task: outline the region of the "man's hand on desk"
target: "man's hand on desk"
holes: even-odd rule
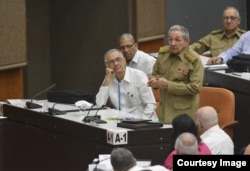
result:
[[[209,59],[208,58],[207,64],[210,65],[217,64],[221,64],[223,61],[223,59],[219,57],[213,57]]]

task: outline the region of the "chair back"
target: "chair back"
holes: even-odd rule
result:
[[[202,87],[200,91],[200,101],[199,105],[200,107],[205,106],[212,106],[217,111],[218,115],[218,122],[220,127],[232,138],[233,138],[233,126],[239,123],[237,122],[239,121],[235,121],[235,98],[234,93],[230,90],[224,88],[214,87]]]
[[[159,111],[160,97],[160,89],[156,89],[152,88],[153,93],[156,101],[156,110],[155,111],[157,114],[157,116],[159,112],[158,109]]]

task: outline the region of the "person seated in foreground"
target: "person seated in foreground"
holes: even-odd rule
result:
[[[204,143],[206,143],[213,154],[218,154],[223,155],[227,154],[231,155],[234,154],[234,144],[232,140],[228,134],[222,129],[219,127],[218,122],[218,118],[216,110],[213,107],[209,106],[204,106],[200,108],[199,108],[196,113],[196,118],[198,129],[199,134],[200,132],[200,137]]]
[[[167,169],[160,165],[151,166],[147,167],[142,167],[137,165],[137,163],[136,159],[131,151],[123,147],[116,147],[118,148],[114,148],[111,153],[111,164],[114,170],[115,171],[150,171],[168,171]]]
[[[176,140],[179,135],[185,132],[188,132],[193,134],[196,138],[198,142],[198,154],[206,155],[210,155],[211,153],[211,152],[207,145],[202,141],[198,135],[198,129],[195,122],[189,115],[185,114],[181,114],[173,119],[172,124],[173,130],[172,139],[170,145],[169,154],[165,160],[163,165],[168,169],[172,169],[173,165],[173,155],[177,154],[177,151],[175,147]]]
[[[181,155],[197,155],[198,153],[198,141],[195,135],[191,133],[187,132],[185,132],[181,134],[177,137],[175,144],[176,154]]]

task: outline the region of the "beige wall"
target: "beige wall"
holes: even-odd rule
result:
[[[18,0],[12,1],[0,0],[0,55],[0,70],[4,70],[17,67],[20,66],[24,66],[26,63],[26,27],[25,4],[25,0]]]

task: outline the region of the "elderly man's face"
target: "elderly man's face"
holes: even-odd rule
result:
[[[126,62],[124,57],[122,57],[120,53],[115,51],[116,52],[113,52],[107,55],[106,60],[106,64],[105,62],[106,67],[113,69],[114,73],[123,72],[125,72]]]
[[[175,31],[171,31],[168,36],[168,43],[170,48],[170,52],[174,54],[178,54],[182,52],[188,45],[189,43],[189,39],[184,39],[182,32],[177,30],[173,30]]]

